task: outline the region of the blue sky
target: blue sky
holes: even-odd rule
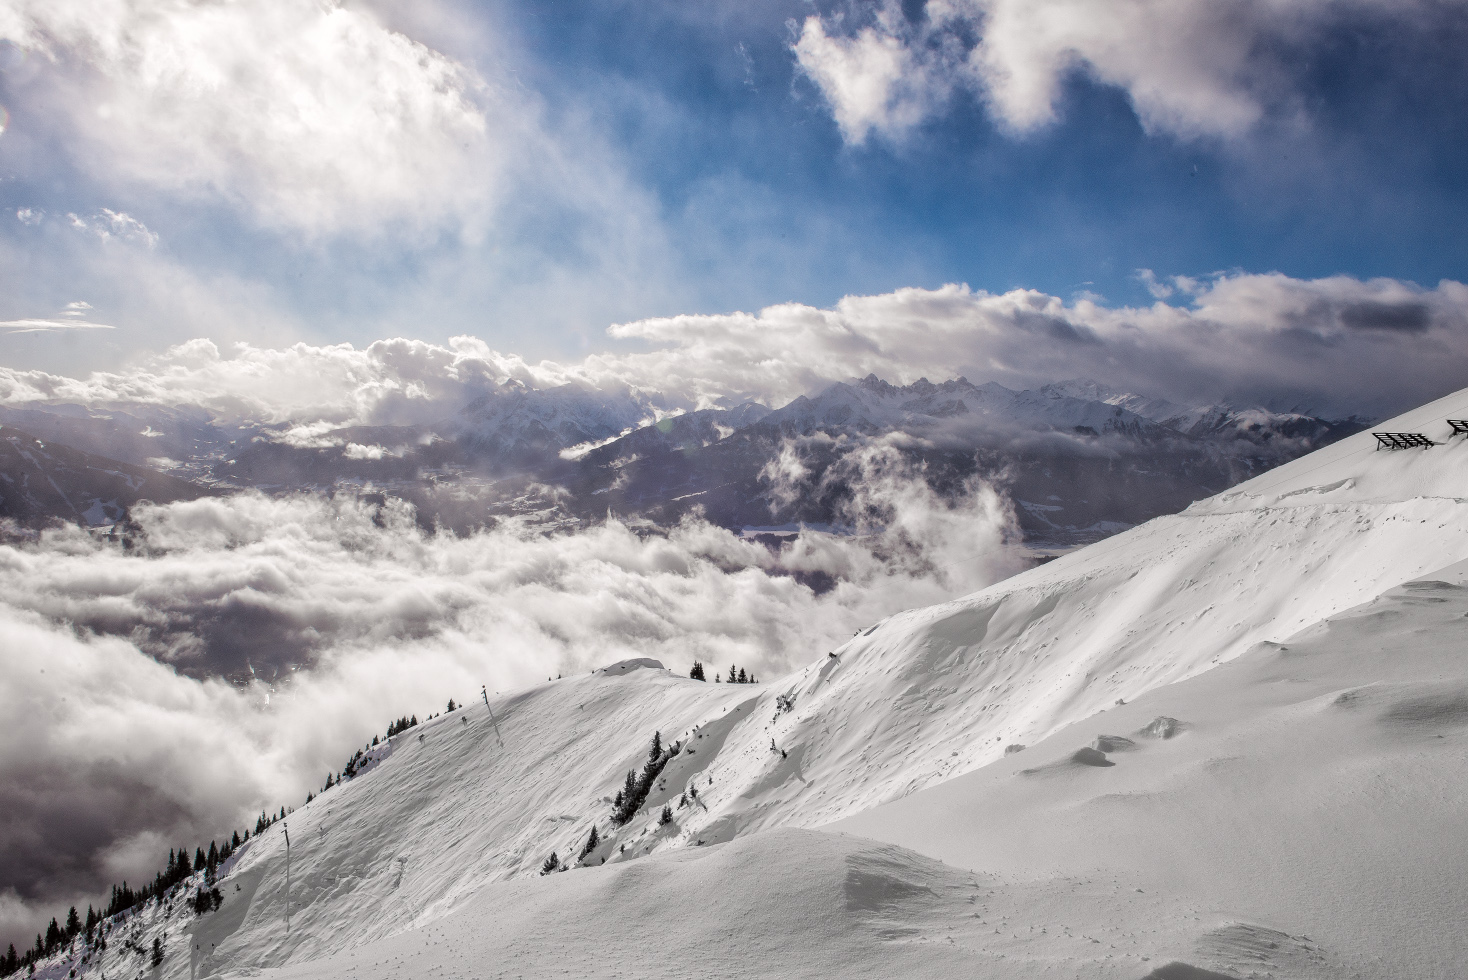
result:
[[[1462,276],[1468,238],[1468,73],[1458,55],[1468,38],[1468,11],[1459,3],[1174,3],[1161,15],[1141,0],[1084,5],[1045,0],[1017,13],[1012,0],[968,0],[930,9],[916,0],[901,4],[540,2],[346,3],[359,44],[322,39],[305,0],[246,0],[212,43],[208,30],[169,30],[167,13],[108,21],[102,0],[0,3],[0,99],[10,118],[0,145],[0,321],[105,322],[111,331],[46,330],[3,335],[3,363],[75,374],[198,336],[268,345],[476,335],[498,350],[563,359],[632,344],[605,336],[609,324],[677,314],[752,311],[783,301],[827,308],[842,297],[964,281],[977,290],[1035,289],[1068,302],[1091,293],[1113,308],[1154,302],[1137,270],[1196,277],[1220,271],[1406,280],[1428,287]],[[403,87],[403,105],[385,99],[353,119],[327,96],[324,116],[272,133],[295,84],[309,101],[325,90]],[[391,45],[408,37],[457,77],[464,104],[424,117],[410,100],[437,85]],[[884,102],[841,95],[872,80],[857,63],[863,41],[900,61]],[[162,59],[187,65],[180,90],[144,75]],[[1004,87],[1028,71],[1050,81],[1049,99]],[[398,137],[379,133],[401,111],[418,118]],[[1002,17],[1048,17],[1000,38]],[[200,96],[195,83],[216,67],[228,81]],[[380,177],[339,170],[359,158]],[[988,75],[974,75],[975,51],[985,55]]]

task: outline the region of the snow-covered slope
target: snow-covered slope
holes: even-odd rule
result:
[[[728,841],[755,831],[821,826],[1004,759],[1007,745],[1037,743],[1081,721],[1111,718],[1128,703],[1319,622],[1468,556],[1468,444],[1461,440],[1423,450],[1376,453],[1371,435],[1362,433],[1172,516],[1161,518],[958,601],[892,616],[777,683],[757,686],[702,684],[650,667],[571,678],[493,700],[499,733],[480,704],[400,736],[375,769],[292,814],[292,926],[285,933],[285,837],[279,825],[243,850],[225,888],[226,908],[206,923],[212,971],[300,963],[459,914],[472,918],[472,902],[516,902],[490,883],[535,873],[550,852],[575,855],[594,821],[606,839],[577,874],[608,877],[576,889],[626,891],[638,917],[701,887],[671,871],[666,893],[624,865],[633,857]],[[679,745],[642,809],[624,828],[610,826],[611,799],[627,771],[643,764],[652,731]],[[1468,416],[1468,390],[1383,425],[1446,439],[1446,418]],[[1128,944],[1130,977],[1154,948],[1191,942],[1194,911],[1167,919],[1163,935],[1107,939]],[[853,943],[882,918],[852,899],[846,904]],[[892,906],[920,914],[922,884],[891,887]],[[953,882],[929,865],[902,858],[901,880]],[[758,873],[780,874],[779,851],[750,846],[751,861]],[[1126,895],[1140,922],[1165,920],[1151,901]],[[831,875],[868,850],[830,851]],[[1079,876],[1120,905],[1121,886]],[[171,957],[162,975],[181,976],[188,963]],[[698,860],[668,863],[695,876]],[[665,803],[674,819],[664,826],[656,818]],[[1024,903],[1018,891],[995,902]]]
[[[1468,758],[1468,662],[1461,656],[1462,623],[1468,612],[1468,563],[1460,563],[1308,629],[1283,644],[1264,643],[1229,664],[1085,720],[993,765],[821,830],[774,829],[715,847],[664,851],[645,860],[493,884],[443,917],[401,915],[384,936],[355,938],[332,955],[264,973],[271,978],[522,977],[1047,977],[1188,980],[1253,977],[1298,980],[1399,977],[1452,980],[1468,965],[1455,922],[1468,897],[1468,812],[1461,775]],[[278,905],[262,930],[285,935]],[[198,967],[201,977],[229,962],[218,954]]]
[[[816,826],[994,761],[1008,745],[1028,743],[1150,689],[1195,675],[1266,640],[1276,641],[1400,584],[1468,557],[1468,443],[1462,439],[1426,450],[1376,453],[1372,435],[1361,433],[1170,517],[1160,518],[962,599],[893,616],[769,689],[748,719],[729,734],[717,763],[708,770],[719,791],[706,799],[710,811],[690,822],[687,835],[709,841],[775,825]],[[1445,440],[1448,418],[1468,413],[1466,391],[1392,421],[1389,428],[1427,431]],[[794,697],[794,709],[777,715],[776,696]],[[785,755],[770,752],[771,738]]]
[[[511,380],[465,407],[447,428],[466,448],[504,463],[518,463],[547,453],[552,457],[567,447],[604,440],[626,433],[654,413],[646,403],[625,392],[606,392],[569,384],[547,389],[535,389]]]
[[[1061,404],[1077,400],[1113,406],[1178,432],[1201,437],[1234,437],[1257,443],[1284,442],[1304,440],[1318,444],[1329,439],[1333,431],[1350,432],[1365,425],[1365,420],[1356,418],[1329,420],[1296,411],[1280,412],[1261,407],[1218,404],[1183,406],[1164,399],[1111,389],[1090,379],[1072,379],[1043,386],[1039,392]]]
[[[1019,755],[819,831],[776,830],[741,838],[726,847],[487,889],[461,912],[423,929],[288,971],[280,976],[393,978],[408,964],[449,976],[547,976],[561,968],[586,977],[922,976],[927,977],[1276,977],[1294,980],[1394,977],[1452,980],[1468,965],[1455,922],[1468,900],[1468,807],[1461,775],[1468,760],[1468,663],[1461,654],[1462,622],[1468,611],[1468,563],[1461,563],[1319,624],[1282,644],[1262,644],[1229,664],[1069,727]],[[574,922],[579,942],[548,950],[543,939]],[[1075,761],[1076,749],[1104,747],[1094,764]]]
[[[1310,628],[1280,644],[1265,642],[1233,662],[1068,727],[1038,745],[999,763],[836,824],[833,828],[912,848],[950,865],[1033,879],[1081,873],[1121,883],[1127,893],[1151,895],[1168,914],[1190,908],[1202,924],[1195,940],[1165,955],[1211,969],[1285,976],[1458,978],[1468,974],[1468,952],[1458,920],[1468,901],[1468,658],[1462,654],[1468,603],[1468,563],[1458,563]],[[1216,941],[1240,922],[1271,941],[1243,950]],[[1123,931],[1151,925],[1118,908],[1113,927]]]
[[[859,381],[834,384],[812,397],[801,397],[765,417],[763,423],[794,433],[832,427],[867,433],[894,431],[923,432],[948,425],[979,426],[1005,435],[1014,430],[1088,430],[1094,433],[1123,432],[1136,435],[1157,433],[1162,427],[1128,409],[1097,398],[1078,397],[1058,390],[1014,391],[994,382],[976,386],[962,378],[935,384],[923,379],[909,386],[895,386],[871,375]]]

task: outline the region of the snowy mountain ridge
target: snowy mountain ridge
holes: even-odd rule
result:
[[[1356,417],[1327,421],[1303,411],[1276,411],[1260,406],[1242,406],[1212,403],[1187,407],[1164,399],[1113,389],[1089,379],[1078,378],[1044,385],[1038,391],[1057,400],[1075,399],[1115,406],[1178,432],[1197,436],[1230,433],[1256,441],[1266,440],[1272,437],[1297,437],[1317,430],[1322,423],[1365,427],[1371,420]]]
[[[1155,432],[1156,425],[1139,414],[1096,398],[1085,398],[1039,390],[1014,391],[994,382],[976,386],[961,378],[937,384],[921,379],[908,386],[895,386],[871,375],[858,381],[832,384],[815,396],[800,398],[765,417],[765,422],[807,433],[817,427],[838,427],[860,432],[915,431],[938,428],[944,420],[969,422],[1005,432],[1018,428],[1141,434]]]
[[[1029,745],[1297,633],[1415,579],[1468,558],[1468,440],[1447,440],[1444,419],[1468,413],[1468,391],[1391,420],[1391,428],[1427,432],[1442,444],[1426,450],[1376,452],[1369,432],[1354,436],[1209,499],[955,601],[900,614],[870,627],[786,678],[756,686],[701,683],[648,664],[556,681],[492,698],[496,726],[482,704],[465,708],[391,739],[372,771],[319,797],[285,821],[291,833],[290,933],[283,929],[287,898],[284,826],[249,842],[225,880],[226,909],[189,928],[208,940],[209,964],[166,958],[162,976],[275,967],[335,955],[376,937],[425,927],[481,898],[491,883],[538,873],[553,851],[572,866],[616,866],[638,858],[733,841],[761,831],[819,827],[1003,761],[1011,746]],[[616,827],[609,818],[617,788],[646,761],[653,731],[673,750],[632,821]],[[593,825],[602,842],[577,860]]]

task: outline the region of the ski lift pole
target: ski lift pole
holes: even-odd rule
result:
[[[289,933],[290,927],[290,846],[288,830],[288,826],[283,824],[283,829],[286,846],[286,878],[285,911],[287,933]]]
[[[501,735],[487,697],[487,687],[482,685],[481,693],[487,708],[491,722],[495,729],[498,743],[502,748],[503,744]]]

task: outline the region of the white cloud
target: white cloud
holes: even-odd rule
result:
[[[90,232],[103,242],[116,240],[139,244],[150,249],[157,245],[160,236],[148,229],[146,225],[124,212],[117,212],[105,208],[85,219],[72,212],[66,215],[69,225],[77,231]],[[38,223],[41,216],[37,216],[36,221],[26,221],[30,224]]]
[[[368,12],[330,0],[247,0],[160,4],[98,0],[13,0],[0,11],[0,36],[46,57],[52,69],[24,91],[32,100],[50,96],[89,145],[76,153],[100,178],[116,175],[171,189],[214,194],[239,203],[267,225],[314,234],[432,226],[476,209],[493,183],[502,145],[517,138],[518,117],[501,95],[463,64],[382,26]]]
[[[110,330],[115,329],[112,325],[87,322],[74,319],[59,320],[51,319],[34,318],[5,321],[0,321],[0,329],[10,333],[38,333],[93,329]]]
[[[885,8],[879,13],[877,25],[863,28],[854,37],[831,36],[820,17],[807,17],[794,49],[800,65],[825,94],[847,142],[861,145],[873,128],[892,137],[920,122],[941,98],[941,78],[931,77],[924,62],[898,35],[894,22],[901,12]]]
[[[93,217],[93,229],[103,240],[118,239],[141,244],[149,248],[155,247],[159,239],[158,235],[150,230],[140,221],[123,212],[116,212],[105,208]]]
[[[16,214],[17,218],[22,224],[30,226],[38,225],[44,217],[45,213],[43,210],[35,209],[26,207],[17,209]]]
[[[346,445],[343,454],[347,459],[358,460],[380,460],[391,452],[380,445],[366,445],[353,442]]]
[[[1332,23],[1363,12],[1400,20],[1420,14],[1422,4],[1392,0],[1241,0],[927,0],[921,19],[908,20],[895,2],[882,0],[871,23],[843,36],[828,34],[840,21],[810,17],[794,50],[799,63],[825,95],[848,141],[860,142],[870,128],[895,136],[941,106],[950,88],[966,85],[985,99],[998,122],[1020,132],[1053,121],[1063,83],[1078,72],[1126,92],[1145,128],[1186,136],[1237,137],[1270,112],[1289,114],[1299,111],[1286,66],[1272,53],[1281,46],[1308,43]]]
[[[1459,388],[1468,374],[1468,286],[1448,280],[1430,289],[1397,280],[1335,277],[1303,281],[1272,272],[1147,280],[1186,299],[1188,304],[1108,307],[1088,296],[1069,301],[1030,289],[993,294],[958,285],[844,299],[828,310],[786,303],[755,312],[654,318],[612,327],[613,338],[644,342],[642,351],[594,354],[576,363],[530,362],[465,336],[443,346],[407,339],[382,340],[359,350],[348,344],[271,349],[239,344],[225,351],[206,339],[191,340],[123,371],[99,372],[80,378],[0,367],[0,404],[46,401],[100,405],[128,402],[201,406],[228,418],[294,424],[299,439],[317,438],[333,425],[438,422],[508,379],[541,388],[570,383],[632,394],[665,411],[753,399],[775,406],[836,381],[873,373],[896,383],[964,376],[1021,387],[1079,376],[1189,404],[1228,397],[1340,414],[1386,415]]]
[[[1136,272],[1136,277],[1156,300],[1165,300],[1177,293],[1177,287],[1159,279],[1151,269],[1141,269]]]
[[[994,380],[1017,388],[1079,375],[1189,404],[1227,397],[1314,408],[1326,412],[1376,414],[1401,410],[1460,387],[1468,373],[1468,287],[1447,280],[1430,290],[1390,279],[1359,280],[1343,276],[1301,281],[1275,273],[1219,275],[1200,281],[1177,276],[1170,284],[1191,299],[1189,306],[1107,307],[1087,297],[1068,302],[1031,289],[992,294],[953,284],[936,290],[906,289],[879,296],[845,298],[829,310],[788,303],[752,313],[653,319],[614,327],[614,336],[645,339],[655,350],[640,354],[590,357],[577,368],[587,378],[606,376],[637,384],[660,383],[699,401],[755,396],[773,405],[836,380],[873,374],[896,383],[965,375],[975,382]]]
[[[0,331],[16,334],[62,332],[80,330],[114,330],[112,325],[89,322],[84,319],[93,308],[88,302],[78,300],[66,304],[60,315],[65,319],[31,318],[8,321],[0,321]]]

